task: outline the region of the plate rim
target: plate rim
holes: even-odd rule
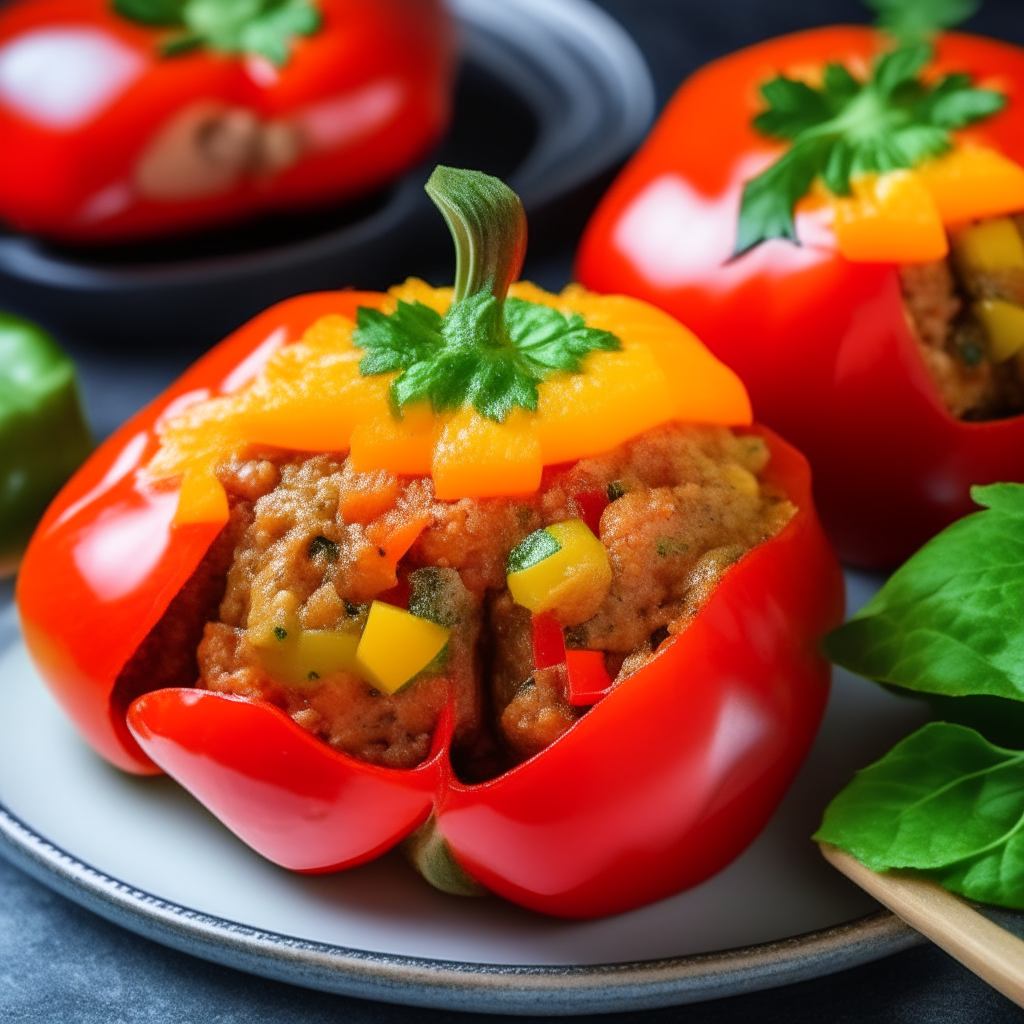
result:
[[[263,930],[183,906],[127,884],[95,868],[40,835],[0,803],[0,855],[47,887],[111,922],[158,943],[199,958],[270,979],[325,992],[390,1003],[445,1010],[530,1015],[574,1015],[660,1008],[768,989],[845,970],[918,945],[924,938],[884,908],[845,923],[782,939],[720,951],[621,963],[582,965],[514,965],[441,960],[345,947]]]

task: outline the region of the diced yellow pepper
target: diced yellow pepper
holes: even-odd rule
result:
[[[366,678],[376,687],[386,693],[393,694],[427,666],[442,651],[450,636],[449,629],[397,607],[375,600],[372,605],[356,653],[356,660]]]
[[[932,197],[944,224],[954,224],[1016,211],[1024,208],[1024,168],[995,150],[977,146],[962,146],[943,156],[922,165],[915,172]]]
[[[991,273],[1014,269],[1024,270],[1024,241],[1013,221],[1008,218],[997,218],[962,229],[953,235],[953,247],[958,263],[967,270],[983,273]]]
[[[212,472],[205,472],[200,468],[189,468],[184,473],[174,523],[178,525],[205,523],[226,523],[229,517],[229,509],[227,497],[223,487]]]
[[[296,686],[318,685],[320,681],[344,671],[359,675],[363,674],[355,656],[360,640],[359,633],[343,630],[309,630],[295,629],[280,640],[276,638],[261,648],[260,659],[273,679]]]
[[[938,208],[915,171],[900,170],[881,174],[866,174],[851,181],[853,197],[833,199],[834,219],[833,228],[840,253],[849,260],[860,262],[926,262],[941,259],[948,254],[948,240]]]
[[[989,341],[989,355],[994,362],[1002,362],[1011,358],[1024,348],[1024,308],[1013,303],[995,299],[985,299],[975,303],[973,309],[976,316],[985,327]]]
[[[582,520],[575,519],[545,527],[545,531],[561,545],[560,549],[530,567],[507,575],[507,584],[514,600],[536,614],[551,610],[563,626],[577,625],[594,615],[606,596],[611,585],[612,572],[604,547]]]

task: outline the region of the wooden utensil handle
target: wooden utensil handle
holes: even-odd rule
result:
[[[1019,1006],[1024,1006],[1024,942],[982,915],[958,897],[926,878],[896,873],[879,874],[868,868],[851,855],[828,843],[820,843],[821,852],[830,863],[885,906]]]

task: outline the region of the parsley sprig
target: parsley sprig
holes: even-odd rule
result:
[[[315,33],[323,20],[314,0],[113,0],[114,9],[121,16],[150,26],[178,29],[162,42],[161,51],[168,56],[205,46],[222,53],[260,55],[279,67],[288,61],[295,37]]]
[[[443,213],[452,232],[457,254],[456,281],[452,304],[445,316],[421,303],[399,302],[395,312],[387,315],[375,309],[359,308],[353,342],[367,353],[359,363],[363,376],[400,372],[391,385],[392,404],[397,413],[409,403],[427,400],[436,413],[472,406],[483,416],[500,423],[516,408],[537,411],[538,384],[556,372],[581,373],[584,357],[593,350],[617,350],[622,346],[615,334],[587,327],[581,315],[566,316],[551,307],[505,296],[510,283],[518,276],[525,252],[526,221],[518,196],[497,179],[476,172],[438,166],[427,183],[427,191]]]
[[[752,123],[761,134],[793,143],[780,159],[744,185],[735,250],[737,256],[771,238],[783,238],[797,242],[793,210],[818,176],[834,195],[849,196],[851,177],[915,167],[924,160],[946,153],[953,145],[949,133],[1000,111],[1007,99],[999,92],[974,87],[968,74],[949,74],[928,85],[918,76],[935,55],[931,43],[920,37],[924,26],[939,24],[974,9],[966,0],[872,0],[887,25],[905,41],[876,60],[869,80],[861,83],[843,65],[832,63],[825,66],[821,88],[779,75],[760,88],[767,107]]]

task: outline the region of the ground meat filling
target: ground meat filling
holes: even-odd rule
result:
[[[535,529],[581,516],[574,497],[599,488],[612,498],[600,519],[600,535],[612,569],[611,588],[595,615],[565,631],[567,646],[603,651],[610,675],[619,682],[643,665],[669,635],[681,631],[711,593],[722,572],[748,550],[783,528],[796,509],[759,479],[769,459],[763,440],[724,429],[671,425],[649,432],[606,455],[546,471],[541,488],[533,497],[436,501],[430,480],[355,473],[344,456],[265,453],[222,467],[219,475],[239,513],[234,517],[234,550],[219,611],[207,624],[198,651],[200,687],[273,702],[331,746],[361,760],[396,768],[411,768],[428,756],[437,722],[451,692],[455,721],[452,758],[461,775],[474,781],[494,774],[550,745],[587,709],[569,706],[563,668],[533,670],[530,612],[513,601],[504,581],[508,552]],[[268,608],[288,608],[306,630],[360,628],[373,598],[405,606],[425,579],[442,599],[452,633],[443,659],[391,696],[347,671],[296,686],[273,678],[251,629]]]
[[[978,422],[1024,414],[1024,352],[1008,358],[993,359],[990,334],[977,314],[977,302],[995,299],[1024,308],[1024,268],[1012,266],[999,269],[982,269],[957,255],[956,238],[949,258],[930,263],[905,265],[900,268],[901,285],[907,317],[913,328],[923,360],[947,409],[957,418]],[[1024,214],[1009,219],[1019,233],[1024,232]]]

